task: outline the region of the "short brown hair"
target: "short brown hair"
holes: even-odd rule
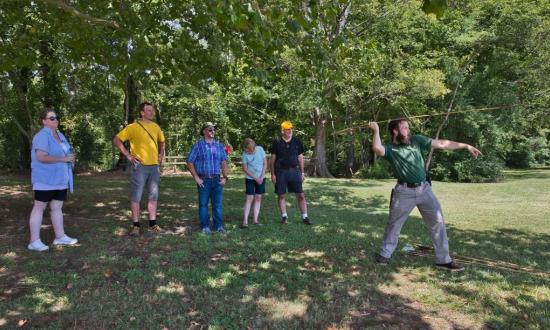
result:
[[[143,102],[138,106],[139,112],[145,111],[144,110],[145,106],[153,106],[151,107],[155,108],[154,104],[150,102]]]
[[[252,146],[256,146],[256,144],[254,140],[250,138],[245,138],[242,144],[243,151]]]

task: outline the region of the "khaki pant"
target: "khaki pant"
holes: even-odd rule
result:
[[[449,247],[445,224],[441,208],[439,202],[433,193],[429,183],[425,182],[421,186],[414,188],[410,188],[405,185],[397,184],[393,190],[390,205],[389,221],[386,227],[383,241],[381,246],[380,255],[387,258],[390,258],[397,246],[401,229],[414,207],[418,207],[427,228],[430,232],[435,252],[436,263],[448,263],[452,261],[449,252]]]

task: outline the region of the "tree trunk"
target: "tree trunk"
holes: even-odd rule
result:
[[[125,89],[124,110],[125,115],[124,116],[124,126],[125,126],[134,121],[134,112],[138,104],[138,93],[136,85],[132,74],[128,74],[127,76]]]
[[[31,69],[25,67],[18,70],[8,72],[8,75],[13,86],[17,97],[17,105],[16,110],[12,116],[12,120],[15,124],[20,134],[20,137],[16,139],[17,149],[17,161],[12,165],[19,169],[26,169],[30,167],[30,150],[33,136],[35,132],[32,123],[33,119],[39,120],[33,117],[31,113],[28,101],[28,91],[32,77]]]
[[[354,173],[354,166],[356,162],[355,148],[354,143],[354,139],[352,138],[348,138],[346,144],[346,168],[349,172],[351,177]],[[352,122],[351,113],[348,108],[347,110],[346,108],[346,118],[345,123],[346,127],[352,127]]]
[[[326,147],[327,125],[328,121],[322,113],[318,106],[314,111],[315,139],[315,144],[313,164],[314,166],[312,175],[315,176],[330,178],[335,178],[330,172],[327,165]]]
[[[62,93],[61,84],[59,80],[58,73],[54,66],[52,67],[51,63],[55,63],[58,61],[55,55],[54,49],[52,49],[51,42],[45,38],[40,41],[40,52],[42,64],[41,63],[40,70],[43,83],[42,85],[41,96],[44,107],[52,107],[58,111],[62,101]]]
[[[127,126],[129,123],[133,122],[135,117],[134,114],[139,101],[139,96],[137,88],[132,74],[128,74],[126,78],[125,92],[124,105],[124,126]],[[129,165],[126,157],[119,151],[119,157],[115,167],[116,170],[121,169],[125,171]],[[130,150],[129,147],[128,145],[128,150]]]

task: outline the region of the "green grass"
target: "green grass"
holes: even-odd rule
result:
[[[400,251],[403,244],[430,245],[430,240],[418,212],[413,213],[403,229],[399,247],[389,266],[378,266],[372,258],[380,243],[387,217],[388,197],[394,180],[336,180],[308,179],[305,187],[314,226],[301,225],[293,196],[289,225],[280,226],[272,186],[264,199],[260,221],[266,225],[239,229],[244,201],[244,185],[241,179],[230,180],[224,194],[224,218],[228,235],[204,236],[198,232],[195,185],[189,177],[162,177],[159,224],[170,233],[153,238],[129,238],[128,184],[125,174],[80,175],[76,181],[76,190],[64,207],[66,231],[81,241],[77,247],[51,249],[44,253],[28,252],[28,216],[33,203],[28,177],[0,177],[0,327],[15,328],[20,324],[30,328],[121,329],[125,328],[300,329],[393,328],[469,328],[550,329],[550,169],[525,171],[508,171],[503,182],[491,184],[434,183],[434,189],[445,211],[452,251],[462,257],[473,257],[462,274],[453,274],[434,269],[432,255],[412,256]],[[47,214],[42,232],[42,240],[49,243],[55,238]]]

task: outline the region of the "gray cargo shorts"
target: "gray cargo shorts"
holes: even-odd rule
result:
[[[152,200],[154,201],[158,200],[160,180],[160,169],[159,165],[145,165],[139,164],[132,167],[131,174],[130,186],[131,194],[131,198],[132,202],[140,202],[145,185],[148,187],[148,200]]]

